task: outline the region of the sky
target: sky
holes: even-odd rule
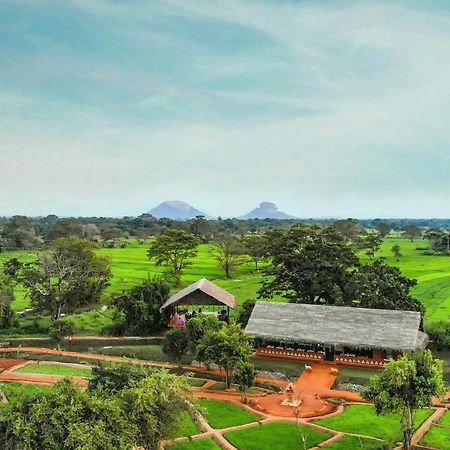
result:
[[[165,200],[182,200],[213,216],[240,216],[264,201],[276,202],[280,210],[299,217],[450,217],[450,2],[429,0],[381,1],[207,0],[0,0],[0,215],[112,216],[139,215]]]

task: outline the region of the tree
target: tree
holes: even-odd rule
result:
[[[56,239],[49,251],[41,253],[36,261],[24,264],[20,272],[20,280],[28,290],[33,306],[38,310],[49,312],[53,321],[58,320],[63,311],[69,312],[78,307],[94,304],[98,302],[111,277],[110,260],[104,256],[97,256],[94,251],[96,244],[73,237]]]
[[[368,230],[361,234],[358,238],[358,248],[366,250],[366,254],[369,258],[374,259],[376,253],[379,249],[383,241],[381,234],[376,231]]]
[[[180,328],[176,328],[172,329],[165,333],[164,338],[163,344],[162,348],[164,353],[169,356],[170,359],[179,363],[181,362],[183,358],[188,352],[189,348],[188,344],[187,331],[185,327]]]
[[[223,327],[225,323],[216,319],[216,317],[209,315],[198,315],[198,316],[187,321],[185,328],[186,330],[186,339],[185,343],[188,349],[189,353],[196,357],[198,356],[198,347],[199,343],[203,338],[207,332],[217,331]]]
[[[225,272],[225,277],[231,279],[232,277],[232,271],[244,262],[244,257],[245,251],[242,242],[235,236],[230,233],[222,233],[217,235],[213,243],[213,247],[212,254],[222,268]]]
[[[332,225],[333,228],[349,240],[355,242],[357,241],[357,238],[361,232],[361,227],[356,219],[349,218],[347,219],[339,220],[335,221]]]
[[[259,292],[260,296],[267,298],[277,295],[282,295],[288,298],[293,302],[308,303],[342,304],[344,300],[344,289],[351,275],[350,270],[360,264],[350,241],[332,227],[324,228],[318,225],[296,224],[288,230],[275,230],[267,234],[268,252],[272,264],[263,271],[268,276]]]
[[[145,378],[151,375],[153,369],[142,366],[130,364],[102,364],[102,363],[92,367],[92,378],[90,379],[88,389],[97,395],[108,396],[116,395],[125,389],[133,386]]]
[[[432,406],[432,397],[443,395],[445,391],[445,386],[443,378],[443,362],[433,358],[430,349],[412,354],[407,354],[395,361],[390,362],[382,373],[371,378],[369,386],[362,394],[366,399],[374,402],[377,414],[388,412],[400,412],[402,416],[403,448],[407,450],[411,449],[411,441],[414,430],[414,414],[417,409]]]
[[[397,256],[397,258],[402,256],[401,251],[401,247],[397,244],[396,244],[392,246],[391,250],[393,253],[396,258]]]
[[[50,240],[57,240],[57,239],[73,237],[82,238],[83,236],[83,227],[81,223],[77,219],[73,218],[66,218],[58,220],[51,225],[48,230],[47,237]]]
[[[67,379],[56,384],[54,388],[45,393],[36,394],[18,399],[11,407],[0,409],[0,448],[7,450],[112,450],[116,449],[127,450],[132,450],[136,442],[137,428],[136,424],[130,421],[119,399],[93,396],[73,384]]]
[[[11,304],[14,299],[14,290],[13,290],[11,278],[0,268],[0,329],[4,329],[9,328],[13,325],[14,314],[11,307]]]
[[[167,311],[161,312],[160,308],[167,299],[170,291],[170,287],[166,282],[159,278],[152,278],[144,281],[140,284],[127,291],[112,296],[112,305],[115,309],[115,319],[121,323],[119,332],[122,334],[141,335],[147,335],[161,330],[166,327],[168,320]]]
[[[254,301],[249,299],[244,302],[240,308],[238,312],[238,316],[237,321],[243,328],[245,328],[247,324],[256,303],[255,299]]]
[[[423,232],[422,228],[414,224],[411,224],[404,226],[402,230],[403,231],[405,236],[411,240],[412,243],[416,237],[417,238],[418,238],[422,236]]]
[[[179,429],[181,424],[182,413],[188,409],[188,404],[186,400],[187,393],[185,389],[185,385],[181,378],[173,375],[165,370],[155,370],[150,375],[123,391],[121,397],[131,424],[138,429],[136,444],[147,450],[156,450],[161,440],[168,437]]]
[[[242,241],[244,248],[245,253],[250,256],[253,261],[255,265],[255,270],[258,270],[258,262],[265,258],[266,250],[266,243],[263,236],[257,235],[252,234],[252,235],[243,236]]]
[[[239,390],[244,395],[247,390],[252,387],[255,381],[256,375],[255,367],[249,362],[239,362],[236,366],[234,373],[234,382],[238,384]]]
[[[386,237],[390,232],[391,230],[391,226],[386,222],[380,221],[376,223],[375,228],[379,234],[382,238]]]
[[[193,258],[197,255],[197,248],[200,242],[198,238],[181,230],[169,229],[155,239],[148,250],[147,255],[149,259],[154,259],[157,266],[165,266],[170,274],[175,278],[177,284],[180,283],[182,272],[185,267],[191,263],[188,259]]]
[[[3,246],[6,248],[23,248],[23,249],[35,247],[43,241],[38,237],[32,220],[25,216],[14,216],[7,221],[0,234],[4,241]]]
[[[418,311],[424,314],[425,308],[419,300],[411,296],[410,290],[417,284],[417,281],[405,277],[397,267],[388,266],[381,261],[375,261],[373,264],[360,266],[358,271],[353,271],[345,288],[346,297],[349,306],[356,306],[374,309],[403,310]]]
[[[239,325],[235,324],[229,324],[216,331],[209,330],[202,339],[199,344],[199,354],[202,355],[202,362],[217,364],[225,373],[226,388],[230,388],[233,374],[237,369],[240,364],[249,362],[249,357],[252,352],[252,347],[253,337],[243,331]]]
[[[424,237],[429,240],[433,250],[439,253],[446,255],[450,254],[450,234],[449,230],[436,228],[430,228],[424,232]]]
[[[59,320],[55,321],[51,324],[49,332],[49,336],[54,340],[58,342],[62,342],[65,337],[72,336],[76,333],[76,326],[74,322],[70,320],[64,319]]]
[[[211,231],[211,226],[209,222],[204,218],[206,217],[198,214],[193,220],[190,226],[190,231],[204,242],[207,242]]]

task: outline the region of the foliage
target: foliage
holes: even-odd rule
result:
[[[375,225],[375,228],[379,235],[383,238],[387,236],[390,232],[391,231],[391,227],[388,223],[381,221]]]
[[[58,341],[63,341],[65,337],[72,336],[76,333],[76,328],[75,324],[72,320],[68,319],[60,319],[53,322],[50,327],[49,331],[49,335],[53,340]]]
[[[432,248],[435,252],[446,255],[450,253],[450,234],[449,230],[445,229],[433,228],[427,229],[424,234],[424,237],[429,240]]]
[[[231,279],[232,277],[232,271],[238,266],[244,263],[245,259],[245,247],[240,239],[230,233],[223,233],[218,235],[213,242],[213,247],[212,254],[213,256],[225,272],[226,278]]]
[[[41,241],[37,235],[32,220],[25,216],[13,216],[4,226],[0,233],[0,239],[2,243],[0,243],[0,252],[3,247],[8,249],[15,248],[29,249],[37,246]]]
[[[383,241],[383,236],[377,231],[370,230],[366,230],[366,231],[358,236],[358,248],[366,250],[366,255],[373,259],[374,259],[376,253],[380,248]]]
[[[0,413],[0,447],[5,450],[109,450],[121,449],[130,450],[134,447],[136,432],[136,425],[129,420],[117,399],[92,396],[72,384],[67,379],[55,385],[53,390],[20,399],[9,409]]]
[[[180,230],[170,229],[159,236],[153,241],[147,253],[148,258],[156,260],[156,266],[165,266],[168,270],[169,274],[173,276],[178,284],[179,284],[183,269],[192,262],[188,260],[195,257],[197,253],[197,247],[200,242],[199,238],[193,235]]]
[[[334,229],[350,241],[356,242],[358,237],[362,233],[362,228],[356,219],[348,218],[349,219],[337,220],[332,224],[332,228]]]
[[[413,242],[415,238],[419,238],[421,237],[423,232],[422,228],[418,226],[415,224],[408,224],[402,228],[402,230],[405,236]]]
[[[216,364],[225,372],[225,376],[227,388],[231,387],[232,376],[235,372],[240,364],[248,362],[252,349],[251,345],[253,341],[252,336],[244,332],[240,326],[236,324],[229,324],[216,331],[212,330],[208,330],[198,345],[198,357],[203,362]]]
[[[441,350],[446,347],[449,348],[450,346],[450,321],[438,321],[427,327],[426,331],[430,338],[432,342],[436,345],[439,350]]]
[[[114,395],[120,392],[124,389],[134,385],[148,376],[152,373],[152,370],[146,367],[132,364],[98,364],[92,368],[92,377],[89,383],[89,390],[99,392],[104,396]]]
[[[181,426],[182,413],[188,410],[188,403],[185,398],[186,392],[182,396],[184,384],[182,379],[170,374],[165,370],[158,370],[153,372],[147,377],[127,388],[120,394],[124,403],[124,407],[131,424],[138,429],[136,444],[147,450],[156,450],[161,439],[169,436]]]
[[[14,299],[14,292],[12,284],[11,277],[0,268],[0,329],[5,329],[10,328],[13,324],[14,314],[11,308],[11,304]]]
[[[168,355],[170,359],[179,363],[188,352],[189,349],[187,337],[187,331],[185,327],[180,328],[176,328],[172,329],[165,333],[164,338],[163,345],[163,349],[164,353]]]
[[[253,261],[255,265],[255,269],[258,270],[258,264],[261,260],[265,259],[266,253],[266,248],[267,244],[265,239],[263,235],[249,234],[242,237],[243,248],[245,252]]]
[[[256,301],[255,300],[247,299],[242,305],[239,309],[238,313],[237,322],[244,328],[245,328],[247,324],[253,310],[256,303]]]
[[[39,311],[48,311],[54,321],[59,319],[63,311],[72,311],[78,307],[94,304],[98,302],[111,277],[110,263],[108,258],[96,255],[94,251],[95,245],[90,242],[73,237],[56,240],[49,251],[41,253],[36,261],[24,264],[20,274],[20,279],[28,291],[32,301],[32,305]]]
[[[168,319],[167,312],[161,312],[160,308],[167,299],[170,291],[170,286],[160,278],[156,277],[142,282],[128,291],[113,295],[112,300],[112,304],[115,309],[115,319],[121,322],[118,330],[120,334],[145,335],[159,331],[167,326]]]
[[[244,393],[247,389],[251,388],[254,384],[256,376],[256,373],[254,365],[248,362],[239,362],[236,366],[233,376],[234,382],[239,385],[239,390]]]
[[[432,406],[432,397],[443,395],[445,391],[445,387],[443,379],[443,362],[433,358],[431,351],[427,350],[405,355],[398,360],[390,362],[382,373],[373,377],[367,389],[363,392],[363,396],[374,403],[377,414],[388,412],[402,412],[403,445],[406,450],[411,449],[411,441],[414,430],[414,414],[417,409]]]
[[[398,244],[394,244],[391,248],[391,250],[395,257],[400,257],[402,256],[401,252],[401,248]]]

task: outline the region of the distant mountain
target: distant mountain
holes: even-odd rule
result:
[[[179,201],[165,201],[159,205],[148,212],[148,213],[157,218],[168,218],[176,220],[188,220],[194,218],[199,215],[206,216],[206,214],[185,202]]]
[[[264,219],[268,218],[273,219],[295,219],[295,217],[278,210],[276,204],[269,202],[262,202],[258,207],[243,216],[240,217],[240,219]]]

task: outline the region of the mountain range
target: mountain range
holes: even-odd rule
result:
[[[176,200],[174,201],[166,201],[149,211],[148,213],[157,218],[167,218],[175,220],[187,220],[195,218],[197,216],[204,216],[207,218],[212,218],[210,216],[192,206],[188,203]],[[264,219],[268,218],[273,219],[294,219],[295,217],[278,210],[276,204],[269,202],[262,202],[259,206],[246,214],[237,218],[242,219]]]

